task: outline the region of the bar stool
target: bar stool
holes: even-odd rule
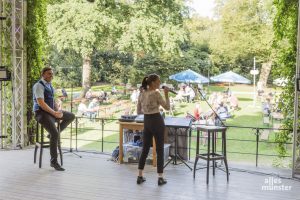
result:
[[[39,163],[39,167],[40,169],[42,165],[42,161],[43,149],[45,148],[49,148],[50,146],[50,141],[44,141],[44,129],[43,125],[42,125],[37,122],[36,125],[36,139],[34,155],[34,163],[36,163],[37,152],[38,148],[40,148]],[[58,149],[60,157],[61,165],[63,165],[63,160],[61,148],[60,135],[58,137]],[[57,127],[59,134],[60,132],[60,120],[58,120],[56,121],[57,125]],[[39,131],[40,129],[40,133],[39,135]]]
[[[193,176],[195,179],[195,175],[197,168],[196,169],[197,163],[199,158],[207,161],[207,167],[206,165],[207,171],[206,179],[207,185],[209,182],[209,166],[211,160],[213,163],[213,175],[215,175],[215,171],[216,165],[215,161],[218,160],[224,160],[224,162],[226,170],[227,178],[227,183],[229,180],[229,175],[227,159],[226,150],[226,132],[227,128],[226,127],[212,126],[208,126],[202,125],[197,127],[197,139],[196,154],[194,166]],[[207,153],[204,153],[200,154],[199,151],[199,133],[200,131],[207,132],[208,134],[207,143]],[[221,154],[216,153],[216,147],[217,133],[221,131],[222,146],[222,150]]]

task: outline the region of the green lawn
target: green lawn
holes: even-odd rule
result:
[[[83,119],[82,125],[78,130],[78,148],[81,150],[85,150],[102,151],[102,136],[103,138],[103,151],[111,153],[118,144],[119,137],[118,136],[119,127],[116,120],[111,120],[105,123],[103,130],[101,121],[92,122],[88,119]],[[230,87],[231,91],[235,93],[238,97],[240,110],[234,112],[234,117],[225,121],[226,125],[232,126],[249,127],[269,127],[263,124],[261,109],[261,103],[258,99],[254,107],[253,104],[253,96],[249,93],[253,91],[253,87],[244,85],[235,85]],[[236,162],[250,163],[251,165],[255,165],[255,155],[250,155],[256,153],[256,141],[255,130],[251,128],[229,128],[227,132],[227,148],[229,161]],[[259,166],[264,165],[272,165],[278,160],[274,157],[265,155],[277,155],[276,144],[273,144],[276,132],[270,131],[268,140],[260,140],[259,145],[259,154],[265,154],[263,155],[259,155],[258,162]],[[201,101],[193,103],[182,103],[176,106],[176,116],[185,116],[187,112],[192,112],[195,106],[195,103],[199,103],[203,111],[209,110],[209,107],[205,101]],[[192,131],[192,145],[191,158],[194,158],[196,143],[196,132]],[[210,86],[209,90],[210,92],[217,91],[223,91],[227,89],[227,86]],[[73,149],[75,146],[75,126],[73,126]],[[70,144],[69,140],[64,140],[63,145],[68,148]],[[70,132],[66,131],[63,136],[66,138],[70,138]],[[119,118],[122,112],[114,114],[115,119]],[[290,145],[286,145],[290,155],[292,150]],[[291,159],[285,159],[283,163],[289,163]],[[206,150],[206,146],[201,145],[201,150]],[[220,151],[220,141],[217,147]]]

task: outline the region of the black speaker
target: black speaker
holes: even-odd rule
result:
[[[10,81],[11,75],[11,74],[6,68],[2,67],[0,67],[0,81]]]

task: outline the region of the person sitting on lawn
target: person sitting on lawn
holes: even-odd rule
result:
[[[63,100],[66,100],[68,96],[67,92],[66,92],[65,88],[63,88],[61,89]]]
[[[262,108],[263,106],[263,111],[264,115],[265,115],[269,116],[271,112],[271,105],[269,97],[268,99],[267,97],[266,102],[263,103]]]
[[[104,100],[103,98],[104,102],[108,102],[109,98],[108,92],[104,91]]]
[[[201,85],[200,87],[198,83],[198,87],[197,85],[198,89],[197,87],[200,97],[201,100],[205,100],[206,98],[207,93],[206,92],[202,85],[203,84],[199,84]]]
[[[258,96],[262,96],[262,95],[264,92],[263,87],[263,83],[260,81],[258,81],[257,84],[257,90]]]
[[[116,86],[112,86],[111,93],[111,95],[113,95],[117,94],[117,91]]]
[[[226,91],[225,92],[225,93],[228,97],[231,96],[232,93],[229,87],[228,87]]]
[[[198,103],[195,105],[194,112],[194,117],[197,121],[200,120],[202,111],[201,110],[200,106]]]
[[[189,102],[192,102],[195,98],[196,95],[194,90],[191,86],[190,88],[189,97]]]
[[[89,117],[91,118],[95,118],[97,114],[97,112],[99,109],[98,99],[96,98],[95,98],[89,103],[88,107],[87,112],[86,112]]]
[[[180,87],[179,92],[178,90],[177,94],[173,99],[173,100],[181,102],[185,99],[184,98],[183,96],[185,92],[184,91],[183,87]]]
[[[78,104],[77,115],[78,117],[82,117],[84,116],[89,117],[95,112],[94,109],[89,109],[86,104],[87,99],[86,101],[86,99],[82,99],[79,105]]]
[[[217,93],[215,92],[213,92],[209,97],[208,101],[210,105],[214,105],[217,101]]]
[[[90,100],[92,98],[93,94],[91,89],[89,89],[86,94],[85,97],[86,99]]]
[[[192,102],[195,96],[195,92],[194,91],[191,87],[187,85],[185,89],[185,93],[189,96],[187,96],[188,100],[188,102]]]
[[[86,99],[82,99],[79,105],[78,104],[77,115],[79,117],[85,116],[88,109],[85,103],[86,101]]]
[[[236,110],[238,109],[238,102],[239,104],[238,99],[234,94],[231,94],[230,98],[229,96],[229,101],[231,109]]]
[[[102,90],[100,90],[97,95],[99,103],[103,103],[104,99],[104,91]]]
[[[57,107],[58,110],[63,110],[63,106],[62,101],[60,98],[56,98],[58,99],[55,99],[55,103]]]
[[[222,101],[217,109],[217,113],[219,116],[221,120],[228,118],[229,118],[231,117],[228,111],[228,109],[224,104]]]
[[[133,90],[133,91],[130,97],[132,103],[135,104],[136,104],[138,100],[138,94],[139,96],[138,91],[139,90]]]
[[[218,91],[216,101],[215,102],[218,106],[222,103],[225,102],[224,95],[223,93],[219,92]]]

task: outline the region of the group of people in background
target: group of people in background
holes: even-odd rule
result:
[[[92,89],[90,89],[86,92],[85,97],[86,98],[81,99],[81,100],[78,106],[77,112],[77,116],[83,117],[87,117],[91,119],[96,118],[98,112],[100,107],[100,104],[107,102],[108,102],[109,98],[108,92],[102,90],[98,91],[92,91]],[[116,95],[118,91],[117,90],[115,86],[112,86],[111,93],[111,95]]]
[[[217,110],[220,106],[222,103],[223,105],[223,106],[227,107],[228,110],[234,110],[238,109],[239,103],[237,98],[234,94],[227,90],[226,92],[213,92],[209,97],[208,102],[211,104],[213,108]]]
[[[85,97],[85,99],[90,100],[95,99],[93,98],[97,98],[100,103],[105,102],[107,102],[109,97],[108,98],[108,94],[107,92],[102,90],[98,91],[93,91],[90,89],[86,92]],[[113,94],[112,92],[111,94]],[[115,92],[114,93],[115,95]]]
[[[272,112],[276,112],[279,113],[282,111],[279,108],[279,100],[280,99],[276,98],[274,94],[270,92],[270,93],[267,94],[261,97],[263,98],[262,101],[262,111],[264,116],[270,116]]]
[[[191,102],[193,101],[196,95],[196,93],[192,87],[188,85],[181,85],[178,91],[177,90],[177,94],[173,99],[174,101],[178,101],[180,102],[184,101]]]
[[[227,90],[228,91],[222,92],[213,92],[209,97],[208,102],[212,108],[207,111],[203,111],[201,108],[199,103],[196,103],[193,112],[193,117],[195,121],[198,121],[202,123],[200,124],[215,125],[219,125],[223,124],[219,120],[224,121],[228,118],[230,118],[233,116],[232,113],[233,111],[238,109],[238,100],[236,96]]]
[[[137,89],[133,90],[131,95],[130,96],[131,101],[133,104],[137,104],[141,89]]]
[[[82,99],[79,105],[78,104],[77,116],[87,117],[91,119],[94,118],[96,118],[98,110],[99,110],[99,102],[97,98],[93,98],[88,104],[88,107],[86,103],[89,100],[85,99]]]

